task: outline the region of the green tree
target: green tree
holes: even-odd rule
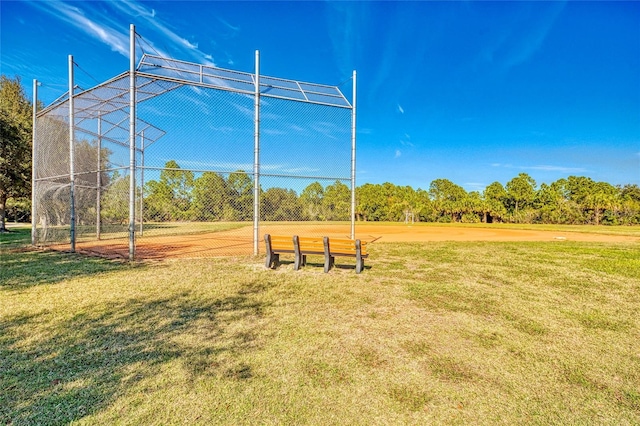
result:
[[[538,207],[544,212],[549,212],[550,216],[542,219],[542,223],[575,224],[579,224],[584,223],[584,215],[581,208],[571,197],[569,186],[569,180],[562,178],[554,182],[548,187],[546,204]]]
[[[272,221],[298,221],[302,219],[303,209],[294,190],[281,188],[270,188],[261,195],[261,205],[262,203],[261,214],[263,220]]]
[[[504,187],[501,183],[496,181],[486,187],[483,193],[483,199],[485,200],[487,209],[487,215],[486,222],[492,223],[493,222],[502,222],[506,214],[507,193]]]
[[[20,78],[11,79],[2,74],[0,78],[0,232],[5,232],[6,210],[7,200],[11,198],[28,198],[31,190],[31,145],[32,123],[32,106],[27,98],[21,85]]]
[[[101,217],[106,223],[113,224],[124,224],[128,222],[129,214],[129,175],[121,176],[116,170],[110,178],[111,183],[107,189],[103,194],[101,198]]]
[[[172,215],[173,211],[172,202],[173,198],[173,194],[170,187],[165,183],[154,180],[150,180],[145,183],[144,192],[144,221],[169,221],[173,219]]]
[[[191,192],[193,188],[194,180],[193,172],[189,171],[183,171],[175,160],[171,160],[165,164],[165,166],[160,175],[160,182],[166,184],[171,189],[172,195],[172,220],[186,220],[190,219],[189,212],[191,205],[192,196]]]
[[[386,220],[388,213],[388,207],[384,193],[383,187],[380,185],[368,183],[356,188],[357,210],[359,219],[366,221],[375,221]]]
[[[520,216],[519,214],[520,210],[532,205],[536,192],[536,182],[532,177],[525,173],[521,173],[509,181],[506,186],[507,195],[512,207],[514,208],[514,216],[516,221],[520,221]]]
[[[584,201],[584,206],[592,212],[593,221],[595,225],[599,225],[602,217],[607,209],[615,210],[617,202],[617,191],[615,187],[608,183],[602,182],[595,182],[592,186]]]
[[[382,190],[386,199],[387,213],[385,220],[392,221],[405,221],[405,212],[413,212],[414,208],[412,204],[414,190],[409,186],[398,186],[388,182],[382,183]]]
[[[488,208],[487,204],[478,191],[472,191],[468,193],[463,202],[464,207],[464,211],[461,218],[462,222],[469,223],[486,222],[486,219]]]
[[[176,161],[170,160],[165,164],[164,168],[161,172],[159,181],[151,180],[145,184],[145,217],[149,220],[171,221],[178,220],[187,220],[191,219],[191,209],[192,193],[194,182],[193,172],[182,170]]]
[[[431,182],[429,192],[439,216],[439,221],[444,221],[457,222],[461,217],[464,207],[464,203],[467,193],[463,188],[447,179],[437,179]]]
[[[622,216],[621,221],[622,223],[631,225],[636,224],[640,224],[640,188],[637,184],[631,185],[627,184],[619,188]]]
[[[558,196],[558,194],[553,187],[545,183],[542,183],[539,188],[533,201],[533,206],[536,211],[536,222],[545,223],[560,223],[560,218],[558,217],[560,208],[559,204],[561,200]]]
[[[302,192],[300,196],[300,202],[306,218],[313,221],[322,220],[324,216],[322,211],[323,205],[324,189],[320,183],[316,181],[307,186]]]
[[[227,182],[231,192],[233,207],[237,215],[237,220],[245,221],[252,220],[253,216],[253,203],[254,199],[253,190],[253,180],[247,173],[241,170],[239,170],[230,174],[227,180]]]
[[[348,186],[337,180],[334,184],[327,186],[324,193],[323,203],[326,213],[326,220],[350,220],[350,206],[351,192]]]
[[[422,189],[419,189],[415,191],[414,197],[411,203],[413,207],[414,212],[416,221],[430,221],[434,220],[435,215],[433,205],[428,192]]]
[[[227,183],[222,176],[213,172],[204,172],[200,177],[195,180],[192,193],[193,199],[191,206],[192,215],[195,220],[205,221],[222,220],[232,220],[236,217],[231,208],[231,194]]]

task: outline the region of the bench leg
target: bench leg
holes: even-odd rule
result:
[[[299,238],[296,234],[292,238],[294,249],[294,270],[298,271],[303,264],[304,264],[303,257],[303,256],[300,249]]]
[[[294,264],[294,270],[298,270],[302,267],[306,266],[306,260],[307,256],[302,254],[296,254]]]
[[[325,258],[324,267],[324,272],[327,274],[333,265],[334,258],[335,257],[331,256],[329,239],[326,235],[324,238],[323,236],[324,254]]]
[[[269,269],[271,268],[273,264],[277,262],[278,258],[278,255],[273,252],[271,242],[271,237],[269,234],[265,234],[264,238],[266,249],[266,256],[265,267]]]
[[[326,273],[328,273],[330,269],[334,266],[335,262],[335,257],[333,256],[325,256],[324,271]]]
[[[266,268],[270,269],[272,268],[274,269],[278,267],[280,263],[279,262],[279,254],[277,254],[272,252],[267,254],[266,260],[265,264]]]
[[[358,238],[355,242],[356,256],[356,273],[359,274],[363,270],[364,266],[364,260],[362,256],[362,249],[361,242]]]

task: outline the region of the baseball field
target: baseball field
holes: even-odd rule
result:
[[[558,226],[512,226],[505,224],[485,225],[481,224],[453,225],[440,225],[428,223],[408,224],[360,222],[356,224],[356,237],[371,244],[391,242],[411,242],[476,241],[499,242],[537,241],[628,242],[640,242],[640,232],[628,227]],[[188,258],[201,258],[234,255],[253,255],[253,226],[246,223],[213,224],[167,223],[157,225],[136,240],[136,256],[137,260]],[[259,248],[264,254],[262,236],[266,233],[277,235],[323,236],[349,238],[350,225],[346,223],[296,222],[274,223],[266,222],[260,226],[261,241]],[[107,238],[99,241],[93,240],[77,242],[77,249],[82,252],[113,258],[128,259],[128,238]],[[68,250],[68,243],[52,247],[61,250]],[[209,231],[208,227],[217,229]]]

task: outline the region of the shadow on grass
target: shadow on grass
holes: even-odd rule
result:
[[[8,228],[8,230],[4,232],[0,232],[0,253],[5,250],[28,245],[31,241],[31,229],[23,227],[12,228]]]
[[[347,270],[356,271],[356,266],[352,258],[350,264],[348,259],[343,263],[338,260],[332,265],[331,270]],[[319,258],[307,260],[306,264],[302,266],[302,270],[309,267],[309,270],[313,270],[316,268],[320,268],[322,271],[324,267],[324,258],[320,259]],[[295,261],[288,259],[280,259],[279,264],[275,269],[285,266],[294,265]],[[373,268],[365,263],[363,270],[369,270]],[[337,259],[342,259],[338,257]]]
[[[183,385],[204,376],[215,377],[221,380],[248,380],[254,376],[251,365],[236,362],[238,354],[256,349],[257,322],[265,306],[254,299],[264,288],[252,282],[233,295],[213,301],[187,293],[156,300],[133,300],[96,306],[63,321],[56,321],[48,312],[32,315],[17,315],[0,322],[0,389],[0,424],[65,424],[99,412],[138,385],[144,388]],[[42,329],[41,324],[47,325],[34,339],[33,328]],[[167,368],[172,372],[167,381]],[[132,392],[145,392],[141,389]]]
[[[0,290],[17,290],[43,284],[57,283],[65,279],[132,267],[125,264],[104,259],[87,257],[75,254],[55,252],[27,251],[14,250],[0,253]]]

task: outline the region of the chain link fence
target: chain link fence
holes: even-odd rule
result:
[[[38,245],[67,249],[76,245],[79,250],[127,258],[129,236],[134,231],[136,258],[252,254],[265,233],[310,236],[350,236],[352,221],[352,107],[336,87],[309,84],[260,76],[259,119],[259,147],[256,151],[255,75],[154,57],[150,63],[143,58],[136,78],[135,181],[132,198],[130,184],[129,74],[125,73],[90,90],[80,92],[73,97],[73,144],[69,144],[70,101],[67,97],[42,110],[36,118],[34,176],[34,195],[35,240]],[[134,230],[129,229],[131,208],[134,212]]]

